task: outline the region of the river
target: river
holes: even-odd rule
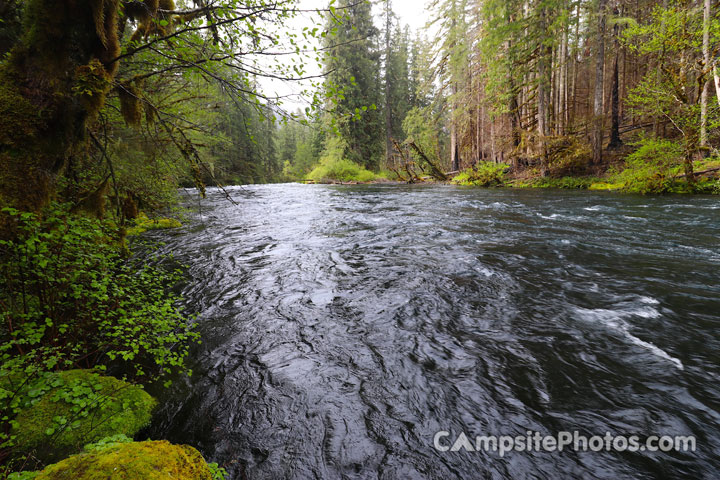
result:
[[[188,267],[182,292],[187,309],[196,314],[203,340],[190,361],[195,374],[164,391],[149,436],[195,445],[208,459],[224,465],[234,479],[581,479],[718,478],[720,470],[720,202],[717,197],[685,196],[652,197],[570,191],[479,189],[445,186],[334,186],[288,184],[229,188],[236,205],[212,188],[206,200],[189,199],[196,212],[182,229],[149,233]],[[539,451],[485,452],[436,450],[433,442],[437,431],[450,432],[441,442],[448,445],[463,431],[472,440],[477,435],[553,435],[565,431],[587,435],[694,435],[698,444],[696,452]]]

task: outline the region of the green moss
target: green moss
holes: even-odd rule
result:
[[[37,475],[36,480],[134,480],[138,479],[149,480],[171,479],[180,480],[213,480],[211,471],[201,454],[195,449],[186,445],[173,445],[166,441],[143,441],[145,442],[111,443],[104,448],[86,451],[45,468]]]
[[[47,183],[47,176],[35,170],[35,156],[37,141],[37,133],[43,122],[38,110],[26,97],[21,94],[18,85],[18,80],[9,67],[4,65],[0,69],[0,196],[0,202],[22,208],[39,203],[46,203],[49,198],[46,187]],[[7,229],[0,217],[0,231]],[[28,188],[28,182],[33,183],[33,188]]]
[[[120,434],[132,436],[149,423],[156,401],[140,387],[108,376],[102,376],[89,370],[71,370],[55,373],[45,377],[28,388],[26,403],[22,407],[13,424],[16,447],[21,451],[35,451],[36,456],[45,460],[55,459],[78,450],[84,445],[112,435]]]
[[[135,225],[127,230],[127,236],[138,235],[148,230],[177,228],[182,226],[182,223],[173,218],[149,218],[145,213],[141,213],[134,219]]]
[[[119,64],[113,60],[119,55],[117,28],[118,0],[94,0],[86,2],[59,2],[47,0],[27,0],[25,4],[23,35],[0,64],[0,190],[3,202],[20,209],[37,212],[48,203],[54,193],[55,183],[71,158],[81,154],[86,144],[86,122],[98,113]]]
[[[594,182],[587,188],[590,190],[620,190],[624,187],[622,183],[601,182]]]
[[[512,186],[523,188],[544,188],[567,189],[589,189],[593,183],[598,182],[598,179],[593,177],[568,177],[552,178],[542,177],[540,178],[533,178],[528,180],[516,181]]]
[[[88,64],[77,67],[76,72],[76,81],[73,90],[76,95],[80,96],[85,103],[90,117],[93,119],[104,105],[105,97],[111,85],[112,78],[100,61],[96,58],[91,60]]]
[[[142,117],[143,109],[141,102],[141,93],[137,83],[133,81],[119,83],[118,88],[117,88],[120,104],[121,113],[127,125],[136,127],[140,125]]]
[[[8,71],[8,68],[0,69],[0,143],[5,147],[24,147],[22,143],[18,143],[20,138],[24,137],[31,140],[40,122],[37,108],[30,103],[20,92],[17,86],[18,79]]]

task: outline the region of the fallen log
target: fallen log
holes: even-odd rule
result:
[[[693,172],[693,175],[696,176],[703,175],[707,173],[711,173],[713,172],[720,171],[720,167],[716,167],[712,168],[696,172]],[[677,175],[672,178],[682,178],[687,176],[687,174],[680,174],[682,175]]]
[[[404,168],[408,175],[407,183],[411,184],[424,181],[413,171],[415,170],[411,167],[415,164],[405,155],[405,151],[402,147],[397,141],[393,139],[393,142],[400,156],[404,162],[403,168]]]
[[[407,179],[400,173],[399,169],[392,167],[388,167],[388,169],[394,173],[398,179],[398,180],[403,182],[407,182]]]
[[[432,177],[438,180],[447,181],[448,177],[435,163],[431,161],[414,141],[409,141],[408,144],[430,167]]]

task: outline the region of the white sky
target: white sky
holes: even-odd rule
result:
[[[409,25],[412,31],[412,35],[423,28],[430,16],[424,5],[430,0],[391,0],[393,10],[397,16],[401,25]],[[296,95],[309,86],[309,82],[288,82],[263,78],[260,82],[262,91],[269,96],[280,95],[278,96]],[[315,27],[319,21],[323,22],[319,25],[324,27],[324,20],[320,20],[318,15],[302,14],[288,23],[287,29],[300,33],[304,27]],[[299,0],[299,9],[320,9],[327,8],[329,0]],[[298,96],[283,99],[283,108],[287,111],[305,107],[307,103]],[[308,75],[319,75],[321,71],[313,60],[306,59],[305,64]],[[382,1],[373,0],[373,13],[376,17],[382,14]],[[380,18],[375,18],[376,26],[381,27]],[[287,56],[284,61],[289,63],[290,59]]]
[[[429,14],[425,7],[427,0],[392,0],[392,6],[395,13],[399,18],[401,23],[409,25],[412,30],[416,32],[423,28],[429,18]]]

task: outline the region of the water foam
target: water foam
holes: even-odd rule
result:
[[[680,370],[684,370],[684,366],[680,360],[672,356],[652,343],[643,340],[633,335],[630,331],[630,325],[625,321],[625,317],[636,316],[649,319],[661,316],[660,311],[649,305],[655,305],[659,303],[656,299],[643,296],[638,299],[646,306],[638,308],[626,310],[596,309],[587,309],[579,307],[573,307],[573,309],[582,319],[601,323],[610,328],[617,333],[621,334],[626,340],[635,345],[643,348],[656,356],[672,363]]]

